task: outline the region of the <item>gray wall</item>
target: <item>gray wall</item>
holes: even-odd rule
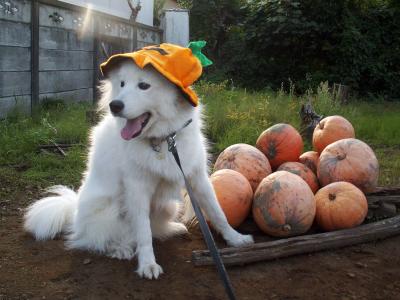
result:
[[[26,112],[30,112],[31,94],[31,58],[30,54],[31,48],[31,28],[30,24],[31,18],[31,5],[30,1],[14,0],[18,11],[13,14],[9,14],[2,10],[0,12],[0,118],[3,118],[8,112],[13,110],[15,107]]]
[[[126,20],[113,16],[94,12],[86,19],[86,10],[72,5],[56,1],[39,0],[39,26],[38,30],[39,46],[37,53],[38,61],[38,71],[31,73],[33,54],[31,47],[31,33],[32,29],[31,14],[32,3],[28,0],[12,0],[12,6],[17,9],[14,13],[6,13],[4,9],[0,9],[0,118],[4,118],[9,112],[16,108],[27,112],[31,110],[32,94],[31,78],[37,78],[39,89],[37,97],[39,103],[45,99],[59,99],[69,102],[87,101],[91,102],[95,100],[95,87],[101,77],[97,66],[106,59],[100,46],[102,42],[110,53],[132,51],[137,47],[160,43],[162,38],[162,31],[156,28],[140,24],[133,25]],[[61,22],[56,22],[50,16],[55,13],[63,17]]]

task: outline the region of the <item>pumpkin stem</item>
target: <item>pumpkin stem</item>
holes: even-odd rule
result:
[[[338,154],[337,157],[338,160],[342,160],[346,158],[346,154],[344,153],[340,153],[342,154]]]
[[[291,231],[291,227],[290,224],[286,224],[283,226],[283,230],[287,232],[290,231]]]
[[[336,195],[335,194],[331,194],[330,192],[329,196],[329,200],[330,200],[332,201],[336,199]]]

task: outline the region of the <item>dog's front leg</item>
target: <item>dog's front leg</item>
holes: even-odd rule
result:
[[[150,210],[151,198],[154,191],[153,190],[155,185],[149,183],[155,183],[151,180],[143,180],[143,178],[132,182],[128,182],[125,184],[126,192],[126,203],[128,215],[131,221],[134,236],[136,243],[136,253],[138,261],[138,267],[137,272],[139,276],[151,279],[157,279],[163,272],[161,266],[156,263],[152,242],[152,234],[150,224]]]
[[[189,180],[192,185],[193,189],[194,195],[198,201],[201,207],[206,214],[213,226],[223,237],[229,245],[237,247],[240,246],[244,246],[253,243],[253,239],[251,235],[244,235],[239,233],[230,226],[227,221],[226,217],[221,208],[218,202],[213,188],[207,174],[205,170],[203,171],[198,171],[191,175]]]

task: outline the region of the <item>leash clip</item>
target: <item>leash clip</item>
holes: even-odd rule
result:
[[[176,133],[174,133],[170,135],[167,138],[168,150],[169,152],[173,152],[176,151],[176,143],[175,139],[176,137]]]

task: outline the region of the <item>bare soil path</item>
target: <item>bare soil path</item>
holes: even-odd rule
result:
[[[135,274],[136,262],[121,261],[85,252],[64,250],[63,240],[37,242],[22,231],[22,209],[39,196],[38,187],[13,187],[12,182],[0,182],[1,194],[7,197],[0,197],[0,299],[199,299],[226,299],[223,289],[214,267],[194,267],[190,261],[192,250],[205,248],[200,232],[197,228],[192,229],[190,236],[155,243],[156,256],[165,272],[158,281],[150,281],[141,279]],[[400,299],[400,236],[379,242],[361,245],[338,250],[298,256],[269,262],[263,262],[241,267],[229,267],[228,271],[239,299],[283,299],[287,300],[304,299],[373,299],[396,300]],[[219,241],[221,247],[224,242]]]

